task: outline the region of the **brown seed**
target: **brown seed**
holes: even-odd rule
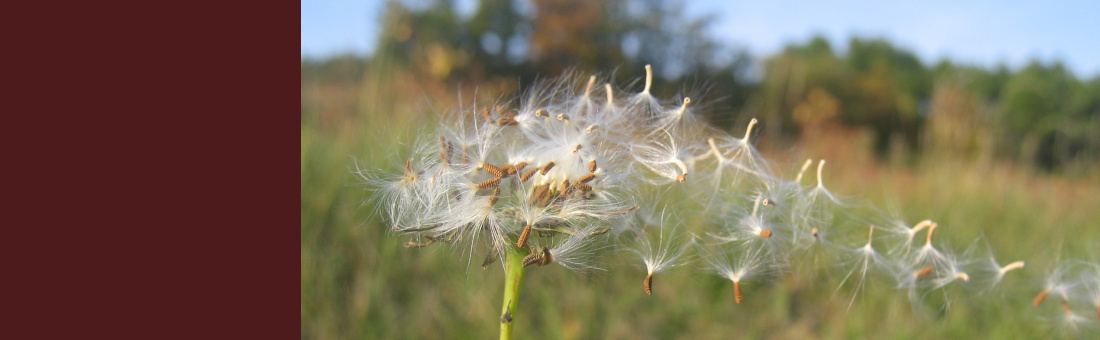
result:
[[[818,237],[819,233],[818,229],[815,227],[816,228],[812,228],[811,232],[812,236],[817,237]]]
[[[486,107],[487,108],[484,108],[482,113],[484,118],[487,120],[490,120],[491,118],[491,114],[490,109]]]
[[[597,231],[591,232],[588,236],[590,237],[599,235],[607,233],[611,231],[613,229],[610,227]]]
[[[557,117],[558,120],[568,120],[570,119],[568,115],[564,114],[559,114]]]
[[[1040,292],[1034,299],[1032,303],[1033,306],[1039,306],[1045,299],[1049,294],[1051,290],[1045,290],[1041,292]]]
[[[528,204],[535,205],[541,200],[543,195],[548,191],[548,184],[543,184],[541,185],[537,185],[533,187],[531,192],[528,198]]]
[[[934,265],[930,264],[924,267],[916,273],[916,278],[920,278],[925,276],[929,274],[934,270]]]
[[[539,267],[544,266],[553,263],[554,260],[553,255],[549,248],[543,245],[542,250],[542,263]]]
[[[535,173],[540,169],[536,168],[532,168],[523,174],[520,178],[521,182],[525,182]]]
[[[578,184],[574,186],[574,189],[583,192],[593,191],[593,187],[587,184]]]
[[[734,285],[735,301],[738,305],[742,302],[743,298],[741,286],[739,281],[734,281]]]
[[[526,224],[526,225],[518,239],[517,244],[518,247],[522,248],[525,246],[531,230],[532,229],[532,225],[530,224]]]
[[[514,118],[510,117],[502,117],[496,121],[498,125],[505,126],[513,126],[518,124],[518,123]]]
[[[564,179],[562,183],[559,192],[562,195],[567,195],[570,188],[570,183],[568,179]]]
[[[483,269],[487,268],[490,265],[496,261],[497,257],[498,254],[494,251],[489,253],[483,263],[482,266]]]
[[[544,184],[544,190],[541,191],[539,198],[537,201],[537,206],[544,207],[548,206],[551,201],[552,193],[549,187],[549,184]]]
[[[458,232],[452,232],[444,236],[437,236],[429,235],[423,236],[427,239],[437,242],[446,243],[450,243],[454,241],[457,236]]]
[[[555,165],[556,164],[552,161],[550,162],[549,162],[542,168],[540,172],[542,175],[546,175],[548,171],[550,171]]]
[[[590,173],[594,173],[596,171],[597,167],[597,163],[595,159],[594,159],[589,163],[588,168],[588,170]]]
[[[678,182],[682,183],[686,181],[686,174],[681,174],[677,176],[676,179]]]
[[[1072,315],[1074,313],[1073,312],[1069,305],[1067,300],[1063,298],[1061,305],[1063,312],[1068,315]]]
[[[542,254],[538,252],[533,252],[526,256],[522,259],[522,263],[523,267],[527,267],[533,264],[541,262],[542,258]]]
[[[516,172],[522,171],[528,164],[529,163],[525,162],[522,161],[520,162],[515,163],[514,168]]]
[[[403,244],[407,248],[418,248],[427,246],[432,244],[436,242],[430,238],[428,241],[422,242],[409,241]]]
[[[524,261],[521,262],[524,264],[524,267],[530,266],[530,265],[542,262],[542,253],[532,250],[531,253],[524,257]]]
[[[515,115],[515,114],[506,110],[501,106],[497,106],[496,109],[498,113],[505,117],[512,118],[514,119]]]
[[[445,151],[440,151],[439,153],[439,157],[442,163],[449,163],[449,160]]]
[[[482,164],[482,169],[496,177],[503,177],[504,173],[501,168],[491,164],[485,163],[486,164]]]
[[[597,176],[594,174],[588,174],[584,176],[583,176],[577,180],[578,185],[579,184],[584,184],[594,179]]]
[[[538,109],[540,110],[536,110],[535,115],[537,117],[549,117],[549,112],[543,109]]]
[[[443,225],[442,222],[441,224],[437,224],[433,226],[423,227],[419,228],[399,229],[396,227],[394,227],[395,232],[396,231],[411,232],[419,232],[431,230],[439,227]]]
[[[478,190],[479,189],[484,189],[497,186],[499,185],[501,181],[501,177],[497,177],[495,178],[489,179],[482,182],[477,185]]]
[[[512,175],[516,173],[516,169],[514,165],[510,164],[507,164],[501,167],[500,168],[500,169],[505,177],[508,176]]]
[[[762,229],[759,234],[762,237],[766,238],[770,238],[772,235],[773,234],[771,230],[767,229]]]
[[[489,198],[489,205],[492,206],[497,202],[500,191],[501,191],[500,186],[496,186],[498,187],[495,187],[491,194]]]
[[[932,237],[935,229],[937,228],[938,224],[933,222],[929,227],[927,234],[926,243],[929,244],[931,243]]]
[[[577,153],[582,147],[582,145],[581,144],[577,144],[572,151],[573,153]]]
[[[644,291],[645,291],[647,295],[652,295],[652,288],[651,290],[652,284],[652,278],[653,274],[649,273],[646,277],[643,283]]]

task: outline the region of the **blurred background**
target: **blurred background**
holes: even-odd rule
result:
[[[916,311],[904,293],[880,283],[861,294],[849,311],[846,304],[855,292],[815,278],[829,276],[794,272],[752,293],[745,304],[734,305],[728,281],[694,270],[672,270],[649,297],[639,287],[645,272],[612,255],[604,262],[607,272],[573,273],[554,266],[530,271],[522,291],[516,333],[520,338],[823,337],[1045,337],[1059,331],[1057,323],[1043,318],[1044,310],[1027,305],[1051,265],[1068,258],[1095,259],[1100,242],[1100,80],[1099,5],[1081,2],[1054,6],[1035,4],[924,2],[918,4],[753,2],[644,0],[524,0],[416,1],[302,1],[301,70],[302,338],[495,338],[503,272],[469,265],[446,247],[406,249],[368,202],[369,194],[351,173],[355,166],[398,171],[404,155],[437,114],[463,105],[507,100],[541,79],[569,73],[610,75],[622,91],[638,91],[646,63],[657,72],[653,92],[662,99],[687,94],[709,122],[739,136],[749,118],[760,118],[757,145],[769,159],[794,172],[805,158],[828,159],[827,180],[835,192],[859,197],[908,221],[936,219],[957,249],[983,235],[1004,261],[1028,260],[1024,275],[993,293],[956,292],[950,313]]]

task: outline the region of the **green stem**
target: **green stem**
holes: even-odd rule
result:
[[[525,271],[522,262],[527,253],[526,249],[512,246],[507,246],[505,252],[505,279],[503,303],[500,322],[500,339],[504,340],[508,339],[512,339],[513,324],[512,320],[516,314],[516,309],[518,302],[519,291]]]

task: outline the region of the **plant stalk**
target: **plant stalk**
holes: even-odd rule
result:
[[[525,268],[522,264],[523,259],[526,255],[526,249],[508,245],[505,251],[505,279],[503,303],[500,322],[500,340],[512,339],[513,319],[517,313],[516,309],[518,302],[519,291],[525,272]]]

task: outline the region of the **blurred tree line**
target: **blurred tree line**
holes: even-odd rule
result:
[[[744,124],[733,117],[761,116],[765,138],[772,142],[787,140],[814,140],[839,130],[857,130],[869,133],[874,154],[882,158],[899,151],[911,156],[928,155],[986,159],[1014,160],[1049,171],[1079,170],[1100,161],[1100,76],[1081,81],[1061,63],[1033,62],[1014,72],[1003,65],[990,69],[942,61],[928,67],[911,52],[882,39],[851,38],[846,52],[836,51],[824,37],[816,37],[761,60],[753,60],[744,49],[722,45],[706,32],[715,17],[687,17],[682,3],[662,0],[481,0],[473,15],[461,16],[451,0],[406,2],[390,0],[386,5],[376,53],[368,58],[340,57],[322,61],[302,60],[303,82],[316,77],[347,82],[349,74],[361,77],[372,64],[382,72],[411,72],[436,82],[481,84],[503,79],[518,79],[518,92],[540,77],[555,77],[571,70],[583,75],[613,72],[610,80],[622,85],[640,76],[643,64],[652,64],[657,75],[652,91],[662,99],[683,95],[710,100],[707,119],[728,130]],[[684,83],[697,87],[684,94]],[[640,84],[623,90],[641,90]]]

